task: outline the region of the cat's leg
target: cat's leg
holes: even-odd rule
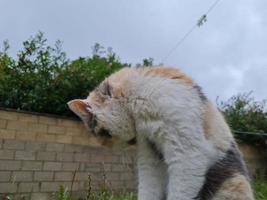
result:
[[[162,146],[163,153],[165,162],[168,167],[168,181],[167,196],[167,200],[190,200],[195,199],[205,180],[205,174],[209,165],[210,159],[207,155],[209,154],[208,150],[203,150],[206,144],[201,144],[202,142],[201,140],[197,141],[185,141],[165,140]]]
[[[138,200],[165,200],[166,198],[166,187],[167,181],[166,166],[162,161],[158,154],[154,152],[150,145],[146,139],[142,139],[138,141]]]
[[[254,197],[252,196],[253,192],[252,191],[249,183],[247,179],[244,175],[238,174],[236,174],[231,178],[225,181],[212,200],[254,200]]]

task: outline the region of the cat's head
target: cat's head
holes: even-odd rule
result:
[[[69,102],[68,103],[69,108],[77,115],[81,118],[85,125],[88,129],[97,139],[102,145],[110,147],[114,146],[116,144],[126,144],[131,145],[135,144],[136,136],[135,127],[135,123],[129,109],[129,98],[130,84],[129,86],[130,69],[126,68],[112,75],[106,79],[93,91],[89,95],[86,99],[76,99]]]

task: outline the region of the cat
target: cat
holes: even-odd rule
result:
[[[248,176],[247,170],[232,134],[222,115],[208,99],[197,84],[189,77],[178,69],[167,67],[145,67],[143,68],[124,68],[108,77],[85,99],[78,99],[68,102],[69,108],[82,119],[87,127],[96,137],[101,145],[110,147],[122,144],[135,145],[137,149],[138,185],[138,200],[254,200]]]

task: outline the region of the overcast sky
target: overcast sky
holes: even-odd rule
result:
[[[82,56],[90,55],[92,46],[97,42],[106,47],[112,47],[123,62],[134,63],[140,62],[144,57],[153,57],[156,63],[160,63],[162,59],[207,10],[213,4],[214,0],[102,0],[47,0],[43,1],[33,0],[0,0],[0,42],[8,39],[11,46],[10,53],[15,56],[22,42],[42,30],[51,45],[58,39],[63,40],[63,49],[67,52],[67,56],[72,59]],[[226,99],[235,94],[252,90],[257,99],[267,99],[267,2],[263,0],[221,0],[207,17],[208,21],[204,26],[195,29],[190,35],[173,53],[163,64],[178,67],[190,75],[202,86],[205,93],[214,101],[218,95],[221,99]]]

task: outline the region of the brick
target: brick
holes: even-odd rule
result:
[[[8,161],[4,160],[6,161],[1,160],[0,163],[0,170],[19,170],[21,167],[21,161]]]
[[[41,187],[41,192],[51,192],[58,191],[59,186],[61,185],[66,186],[70,186],[67,188],[70,188],[71,184],[71,182],[67,183],[61,182],[42,182]]]
[[[14,150],[0,150],[0,159],[13,159],[14,157]]]
[[[96,163],[101,163],[105,162],[105,156],[102,154],[92,154],[91,158],[91,162]]]
[[[110,154],[111,155],[106,155],[104,156],[104,160],[101,162],[110,163],[118,163],[120,161],[120,157],[118,155],[114,155]],[[99,156],[96,155],[95,157],[97,158]],[[100,156],[99,160],[101,158]]]
[[[40,116],[39,119],[39,123],[51,125],[56,125],[57,123],[57,119],[55,118],[50,117]]]
[[[0,112],[0,119],[15,120],[19,119],[18,118],[18,116],[16,112],[1,111]]]
[[[89,137],[79,136],[77,137],[73,137],[73,142],[74,144],[85,145],[89,145],[90,143],[90,137],[88,136]]]
[[[82,129],[73,127],[67,127],[66,130],[66,135],[75,136],[81,135],[82,133]]]
[[[86,172],[77,172],[75,175],[75,181],[87,181],[88,179],[88,173]]]
[[[66,144],[65,147],[64,152],[77,152],[78,153],[83,152],[83,148],[84,150],[83,146],[79,145]]]
[[[51,181],[53,180],[54,172],[35,172],[34,175],[34,180],[37,181]]]
[[[41,142],[26,142],[25,146],[25,150],[32,151],[45,151],[46,147],[46,144]]]
[[[10,130],[0,129],[0,138],[5,139],[15,139],[15,133],[17,133],[13,130]]]
[[[39,133],[47,133],[48,127],[47,125],[43,124],[34,124],[30,123],[28,129],[29,127],[29,131]]]
[[[60,162],[44,162],[44,166],[43,170],[50,171],[57,171],[61,170],[62,166],[62,163]]]
[[[54,152],[37,152],[37,158],[35,159],[39,160],[50,161],[55,161],[56,157],[56,153]]]
[[[14,173],[13,171],[12,177],[12,181],[17,182],[24,181],[22,182],[31,181],[33,180],[33,172],[28,172],[24,171],[26,172],[20,171],[15,171]]]
[[[27,131],[28,129],[28,124],[27,122],[15,121],[8,121],[7,128],[7,129],[12,130],[22,130]]]
[[[65,119],[58,119],[58,124],[59,126],[70,127],[77,127],[79,122],[77,121]]]
[[[51,142],[55,142],[56,138],[56,136],[54,135],[45,134],[41,133],[43,134],[37,134],[36,139],[36,141]]]
[[[6,193],[4,194],[9,193],[15,193],[17,190],[17,184],[15,183],[0,183],[0,193]]]
[[[21,182],[23,183],[19,183],[18,190],[18,192],[38,192],[39,190],[39,184],[37,183],[27,183]]]
[[[90,160],[90,154],[82,153],[75,153],[74,156],[74,161],[83,162],[89,162]]]
[[[34,132],[24,131],[16,131],[16,135],[15,138],[21,140],[26,140],[35,141],[36,139],[36,135],[38,135]]]
[[[77,171],[79,168],[79,163],[68,162],[64,162],[63,164],[62,162],[62,170],[65,171]]]
[[[25,114],[21,113],[18,115],[18,119],[19,121],[28,122],[37,123],[38,121],[38,116],[29,114]]]
[[[86,163],[85,166],[85,171],[90,172],[102,172],[103,170],[103,165],[99,163],[98,164],[94,163]]]
[[[51,134],[64,134],[65,132],[65,128],[60,126],[56,126],[50,125],[48,128],[48,133]]]
[[[135,178],[134,173],[132,172],[123,172],[121,173],[120,174],[120,180],[124,180],[128,181],[136,179]]]
[[[23,150],[25,146],[25,142],[24,141],[12,140],[4,140],[3,145],[4,149],[12,149],[19,150]]]
[[[4,119],[0,119],[0,128],[4,128],[2,129],[6,128],[7,122],[8,121]]]
[[[105,173],[106,179],[110,181],[119,180],[120,180],[120,173],[112,172],[107,172],[109,173]]]
[[[64,153],[60,152],[62,153],[57,153],[57,159],[56,157],[57,161],[73,161],[74,154],[72,153],[68,153],[62,152]]]
[[[0,182],[9,182],[11,176],[11,172],[7,171],[0,171]]]
[[[31,193],[31,200],[46,200],[51,199],[51,194],[45,193]]]
[[[72,143],[72,136],[58,135],[56,137],[56,142],[61,143]]]
[[[15,160],[35,160],[35,152],[31,151],[16,151],[15,156]]]
[[[64,149],[64,144],[47,144],[46,150],[49,151],[62,152]]]
[[[42,162],[38,161],[23,161],[22,166],[22,170],[30,170],[34,171],[37,170],[41,170],[42,168]]]
[[[55,181],[72,181],[74,177],[73,178],[74,174],[71,172],[56,172],[55,175]]]
[[[112,167],[112,171],[117,172],[121,172],[126,170],[126,169],[123,165],[119,164],[113,164]]]

